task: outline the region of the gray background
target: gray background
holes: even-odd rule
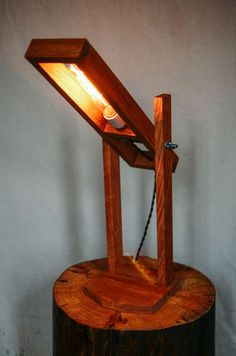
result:
[[[100,137],[36,71],[23,57],[31,38],[87,37],[152,120],[153,114],[153,96],[165,92],[172,94],[173,123],[173,141],[179,144],[180,163],[174,178],[174,230],[175,260],[193,266],[202,271],[215,283],[217,290],[216,346],[218,356],[231,356],[236,355],[235,262],[236,198],[235,186],[236,176],[235,146],[236,142],[235,57],[235,26],[236,10],[235,1],[170,1],[92,1],[0,0],[0,116],[1,120],[0,133],[1,194],[0,215],[0,355],[13,355],[46,356],[51,354],[51,303],[53,282],[64,269],[77,262],[104,256],[106,252],[104,220],[102,162]],[[125,253],[135,253],[149,207],[153,178],[151,172],[132,169],[122,162],[122,186]],[[155,255],[155,230],[153,222],[144,250],[145,254]]]

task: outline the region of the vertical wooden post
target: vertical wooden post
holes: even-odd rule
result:
[[[172,163],[171,150],[166,148],[165,147],[165,142],[171,141],[171,96],[167,94],[164,94],[154,98],[155,135],[155,163],[156,185],[157,232],[158,244],[158,284],[164,286],[168,285],[173,279],[173,237],[172,214]]]
[[[109,143],[103,140],[103,153],[104,175],[105,199],[106,221],[107,244],[108,256],[108,271],[115,273],[117,264],[121,261],[123,255],[122,240],[122,227],[121,204],[120,175],[119,155],[112,147]]]

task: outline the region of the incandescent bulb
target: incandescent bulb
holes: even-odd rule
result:
[[[103,112],[103,117],[107,120],[110,125],[116,129],[120,130],[124,128],[126,124],[119,115],[106,100],[102,95],[90,81],[87,77],[82,70],[79,69],[76,65],[72,64],[65,64],[66,67],[71,71],[78,81],[83,89],[87,92],[92,99],[102,108]]]

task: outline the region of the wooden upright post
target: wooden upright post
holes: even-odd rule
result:
[[[155,137],[155,163],[156,185],[156,193],[157,225],[158,247],[158,284],[164,286],[168,285],[173,280],[173,238],[172,215],[172,150],[165,147],[165,142],[171,142],[171,96],[168,94],[164,94],[154,98]]]
[[[114,273],[119,262],[121,262],[123,256],[122,239],[122,228],[121,205],[120,178],[120,173],[119,156],[118,154],[107,141],[103,140],[103,152],[104,174],[105,201],[106,219],[107,248],[108,254],[108,271]]]

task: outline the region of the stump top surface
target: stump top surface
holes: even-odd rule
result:
[[[211,281],[204,275],[200,272],[190,267],[175,263],[174,266],[174,274],[179,283],[178,289],[165,302],[154,314],[117,312],[119,311],[106,308],[96,302],[83,292],[83,288],[94,275],[98,276],[100,273],[104,273],[107,269],[107,259],[100,259],[81,263],[73,266],[64,271],[54,284],[54,301],[59,308],[70,318],[81,324],[96,328],[110,328],[120,330],[154,330],[172,327],[192,322],[207,313],[215,301],[215,288]],[[137,277],[140,273],[140,281],[145,279],[144,271],[151,271],[155,270],[157,261],[148,257],[141,257],[139,261],[140,268],[137,272]],[[152,274],[147,273],[147,288],[152,288],[154,282]]]

